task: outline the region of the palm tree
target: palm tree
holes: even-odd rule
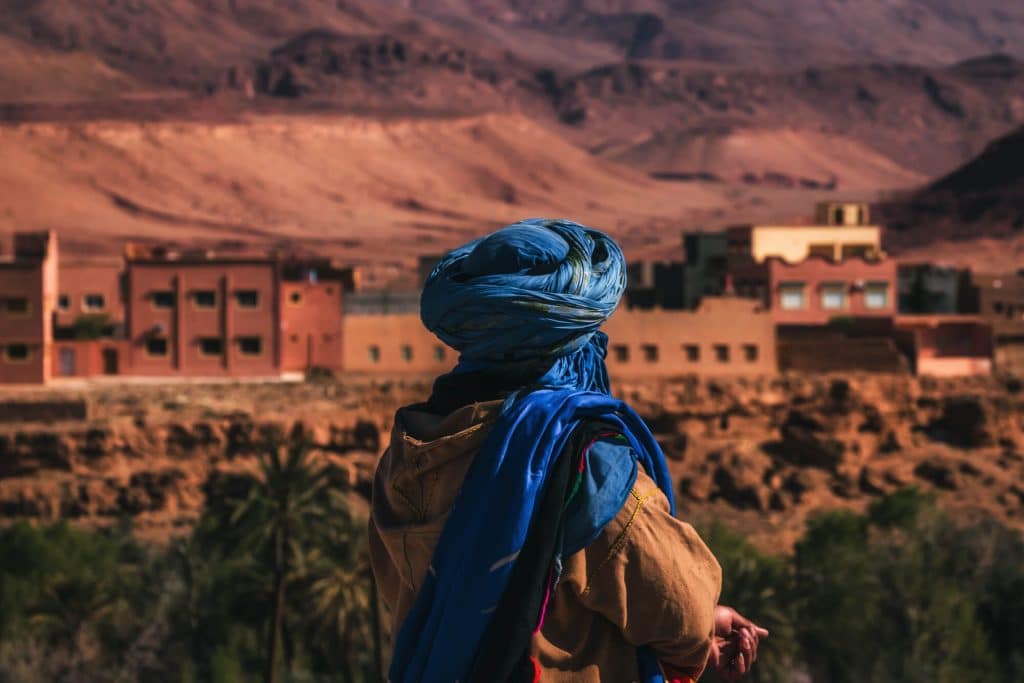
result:
[[[311,618],[319,640],[324,643],[326,652],[340,652],[343,658],[338,663],[344,671],[343,681],[356,681],[354,654],[368,643],[372,643],[373,665],[375,672],[374,680],[384,680],[381,656],[381,640],[376,588],[369,562],[364,520],[351,515],[347,501],[340,492],[332,492],[331,501],[334,522],[324,544],[316,549],[309,559],[310,569],[308,589]]]
[[[330,514],[328,499],[329,482],[326,469],[311,462],[309,441],[302,429],[297,429],[287,440],[270,439],[257,446],[259,463],[258,471],[252,479],[248,495],[234,509],[230,521],[241,547],[266,561],[271,575],[271,600],[266,640],[265,683],[276,683],[280,666],[282,636],[285,624],[287,592],[290,585],[303,575],[309,548],[317,546],[329,528]]]

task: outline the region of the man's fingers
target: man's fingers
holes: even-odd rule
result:
[[[759,637],[766,637],[769,635],[769,631],[766,629],[755,625],[754,628]]]

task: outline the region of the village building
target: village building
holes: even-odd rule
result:
[[[898,268],[899,313],[905,315],[962,314],[978,313],[979,307],[977,288],[973,284],[970,270],[923,262],[912,262],[900,261]]]
[[[57,294],[57,278],[59,257],[56,234],[52,232],[14,233],[10,249],[0,253],[0,383],[39,384],[48,382],[52,375],[52,355],[53,323]]]
[[[691,310],[696,309],[705,296],[723,296],[726,292],[729,280],[729,246],[727,234],[723,232],[712,233],[701,232],[684,235],[685,263],[683,267],[683,308]]]
[[[1002,371],[1018,374],[1024,373],[1024,270],[1016,273],[1003,275],[973,275],[973,284],[977,288],[979,315],[991,325],[993,337],[995,367]]]

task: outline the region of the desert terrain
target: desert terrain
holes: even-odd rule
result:
[[[631,258],[678,258],[680,233],[750,221],[805,220],[815,199],[840,196],[881,202],[898,225],[892,249],[999,272],[1018,266],[1021,238],[1009,229],[1021,214],[1012,189],[990,200],[1003,208],[959,214],[956,230],[937,229],[931,216],[897,207],[913,193],[977,158],[992,141],[1024,125],[1023,13],[1011,6],[916,1],[903,4],[826,2],[753,12],[742,3],[588,2],[233,2],[111,3],[99,11],[63,0],[39,0],[0,8],[0,231],[55,228],[72,255],[115,255],[126,239],[199,243],[225,250],[273,247],[316,251],[365,268],[368,282],[386,286],[421,254],[432,254],[515,218],[563,215],[606,229],[623,241]]]
[[[936,492],[943,506],[965,516],[987,516],[1024,530],[1024,398],[1019,381],[984,378],[951,381],[877,376],[806,378],[786,375],[778,378],[704,382],[683,378],[655,383],[617,382],[616,392],[635,405],[657,434],[670,461],[682,517],[702,524],[715,519],[750,534],[755,543],[771,551],[787,547],[799,537],[810,514],[839,507],[860,510],[883,495],[911,485]],[[206,490],[227,474],[255,466],[252,458],[230,455],[269,429],[285,434],[300,423],[310,432],[318,455],[340,467],[357,497],[367,501],[378,452],[386,442],[397,407],[423,399],[429,390],[429,379],[394,381],[351,380],[267,385],[227,384],[118,385],[26,391],[4,397],[24,402],[58,401],[67,417],[0,423],[0,509],[5,517],[47,522],[66,517],[85,527],[108,526],[128,517],[141,537],[163,540],[186,533],[203,510]]]

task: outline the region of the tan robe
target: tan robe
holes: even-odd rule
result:
[[[693,528],[669,515],[668,501],[650,478],[641,471],[624,506],[595,542],[565,561],[562,578],[554,592],[542,630],[532,641],[532,654],[541,664],[541,681],[626,682],[638,680],[636,648],[644,644],[653,649],[663,665],[696,679],[706,665],[712,640],[714,613],[721,587],[721,568]],[[381,594],[392,615],[393,628],[397,629],[413,604],[447,516],[471,462],[496,418],[501,401],[465,406],[445,418],[406,408],[397,413],[389,448],[380,461],[374,482],[370,536],[371,561]]]

